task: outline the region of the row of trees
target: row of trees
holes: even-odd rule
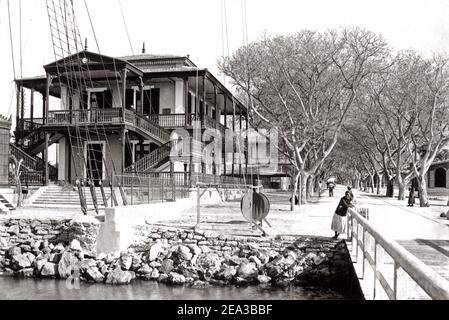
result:
[[[449,78],[448,59],[440,56],[425,58],[415,52],[408,51],[395,54],[381,36],[361,28],[353,28],[321,32],[306,30],[287,36],[273,36],[263,35],[260,40],[239,49],[220,63],[220,70],[232,80],[240,95],[249,105],[251,125],[257,129],[265,128],[277,130],[280,138],[278,148],[283,157],[289,161],[294,169],[293,178],[293,196],[298,192],[302,204],[306,204],[318,180],[325,180],[333,174],[356,185],[361,181],[370,181],[373,187],[375,177],[385,176],[387,181],[387,194],[392,196],[394,179],[399,187],[399,200],[404,198],[406,185],[413,177],[417,177],[419,182],[421,206],[428,205],[425,177],[430,165],[449,139],[448,125],[449,121]]]

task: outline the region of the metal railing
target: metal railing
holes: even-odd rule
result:
[[[157,202],[176,201],[176,199],[189,198],[189,187],[185,185],[181,174],[159,173],[128,173],[130,174],[116,175],[113,176],[112,184],[116,186],[120,185],[127,203],[132,205],[152,203]]]
[[[150,115],[149,118],[152,121],[163,127],[173,128],[176,127],[183,127],[186,125],[186,121],[185,114],[170,114],[166,115],[162,114],[163,115]]]
[[[396,242],[388,239],[383,236],[374,228],[370,224],[361,214],[352,209],[348,209],[348,221],[349,225],[348,238],[355,246],[357,263],[360,247],[362,258],[362,278],[364,277],[365,271],[365,259],[373,270],[374,275],[373,300],[376,296],[377,281],[379,282],[389,299],[395,300],[408,298],[407,291],[407,275],[428,295],[433,299],[449,299],[449,282],[420,260]],[[393,260],[394,266],[393,283],[389,284],[381,267],[384,263],[384,253],[388,254]],[[368,240],[369,236],[374,242],[373,256],[368,247]]]

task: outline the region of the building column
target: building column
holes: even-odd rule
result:
[[[23,133],[25,128],[24,117],[25,119],[24,114],[24,89],[22,86],[20,89],[20,104],[21,112],[20,110],[21,124],[21,130]]]
[[[17,83],[16,85],[16,131],[20,132],[20,94],[21,88]],[[18,142],[19,141],[16,141],[16,145]]]
[[[232,148],[232,175],[234,178],[235,172],[235,147],[236,143],[235,130],[235,115],[236,117],[235,108],[235,104],[233,100],[233,106],[232,125],[233,139]]]
[[[189,81],[187,76],[184,80],[184,105],[185,123],[186,127],[189,122],[188,119],[189,116],[188,111],[189,100],[188,102],[188,99],[189,98],[188,91],[189,93],[188,89]]]
[[[242,149],[241,143],[242,139],[242,110],[240,107],[239,114],[239,134],[237,138],[238,139],[240,148],[239,149],[239,175],[242,175],[242,161],[241,156],[242,152],[241,147]]]
[[[246,111],[246,115],[245,120],[246,124],[245,143],[245,175],[248,176],[248,164],[249,158],[248,160],[249,154],[249,143],[248,138],[249,122],[249,118],[248,111]]]
[[[228,174],[227,173],[226,158],[227,154],[226,153],[226,142],[227,122],[227,99],[225,95],[223,93],[224,105],[224,123],[225,129],[224,146],[223,150],[224,158],[224,175]]]
[[[140,113],[138,110],[138,113],[143,114],[144,112],[144,83],[142,78],[140,78],[140,84],[139,88],[140,92],[140,106],[139,104]]]
[[[31,130],[34,130],[34,89],[31,89],[30,107],[30,111],[31,125]]]
[[[67,157],[66,159],[67,153],[67,146],[66,139],[65,137],[59,140],[58,168],[58,175],[57,180],[60,181],[66,181],[67,177],[66,175],[67,167],[66,169],[67,161]]]
[[[49,184],[49,173],[48,158],[49,138],[49,134],[47,131],[45,134],[45,143],[44,164],[44,184],[47,185]],[[49,101],[50,95],[51,75],[47,73],[46,91],[44,108],[45,116],[43,119],[43,123],[46,124],[48,123]]]
[[[126,103],[126,88],[127,80],[126,82],[127,74],[127,68],[123,69],[121,74],[122,76],[122,104],[123,116],[125,115]]]

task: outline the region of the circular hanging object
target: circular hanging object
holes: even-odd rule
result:
[[[270,208],[270,203],[268,197],[263,194],[254,192],[250,189],[241,200],[241,210],[243,215],[247,220],[252,221],[256,221],[260,222],[265,219],[269,212]]]

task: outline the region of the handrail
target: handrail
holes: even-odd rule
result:
[[[416,257],[396,242],[396,241],[388,239],[380,234],[377,230],[370,225],[370,223],[357,212],[350,208],[348,211],[351,223],[355,219],[357,223],[357,232],[354,232],[354,224],[350,223],[350,239],[356,233],[356,245],[362,248],[363,259],[367,258],[374,270],[375,276],[379,281],[390,299],[397,299],[400,291],[398,279],[401,269],[407,273],[432,299],[449,299],[449,282],[431,268]],[[377,246],[380,245],[391,257],[394,261],[395,266],[394,273],[394,283],[393,288],[387,283],[381,272],[377,270]],[[365,232],[367,232],[373,237],[375,242],[374,247],[374,259],[365,249]],[[362,228],[363,241],[359,242],[358,228],[359,224]]]
[[[154,166],[165,158],[169,157],[171,149],[170,146],[170,141],[160,147],[149,154],[140,159],[130,166],[125,169],[125,172],[145,172],[149,169],[153,168]]]

